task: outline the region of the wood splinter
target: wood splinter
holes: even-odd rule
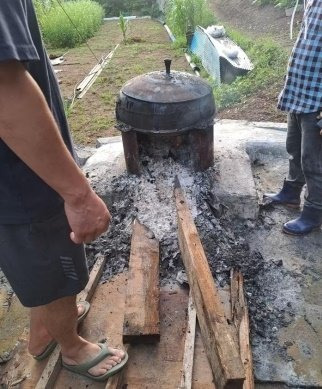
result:
[[[183,366],[180,385],[178,389],[191,389],[192,385],[192,378],[194,355],[195,343],[196,321],[196,312],[191,291],[190,291],[189,295],[188,308],[188,320],[187,324],[185,344],[184,349]]]
[[[253,372],[253,365],[250,341],[249,336],[250,331],[249,326],[249,318],[247,304],[244,294],[243,283],[243,276],[241,272],[232,269],[231,274],[231,314],[233,322],[237,328],[241,358],[243,365],[244,363],[246,378],[242,389],[253,389],[255,388]]]

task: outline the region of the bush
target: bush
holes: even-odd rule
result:
[[[51,48],[60,48],[65,47],[71,48],[84,42],[94,35],[101,25],[102,23],[104,12],[101,6],[95,2],[90,0],[75,0],[63,2],[63,7],[68,15],[69,15],[72,22],[69,19],[62,8],[56,2],[51,4],[51,6],[45,5],[43,0],[36,0],[36,8],[42,31],[44,40]]]
[[[169,0],[166,10],[166,21],[176,38],[186,37],[187,33],[194,32],[196,26],[199,25],[203,27],[207,27],[215,22],[215,18],[213,14],[208,5],[207,0]]]
[[[123,15],[130,16],[135,15],[140,16],[147,15],[154,16],[158,16],[159,10],[156,0],[96,0],[101,4],[105,11],[105,15],[108,17],[113,17],[118,16],[121,12]]]
[[[235,41],[238,45],[242,47],[254,64],[254,69],[248,73],[248,75],[242,77],[238,77],[235,81],[228,85],[224,84],[214,87],[214,94],[218,108],[224,108],[236,103],[241,102],[244,98],[260,89],[264,88],[268,85],[282,79],[286,69],[288,56],[285,50],[280,46],[272,41],[267,39],[263,39],[255,41],[245,37],[235,31],[229,31],[230,38]]]

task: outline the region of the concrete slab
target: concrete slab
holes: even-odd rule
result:
[[[214,125],[214,133],[216,168],[218,172],[216,179],[215,193],[221,203],[225,205],[232,216],[242,219],[256,220],[259,210],[257,194],[253,177],[250,158],[254,161],[256,158],[256,153],[262,153],[265,148],[269,154],[271,149],[275,150],[276,142],[280,145],[284,145],[285,131],[285,124],[267,122],[257,123],[235,120],[221,120]],[[282,147],[278,147],[279,152],[283,154]],[[269,147],[273,141],[274,147]]]
[[[320,260],[322,253],[322,232],[317,232],[303,238],[293,237],[282,234],[281,229],[282,224],[298,215],[298,211],[291,211],[280,208],[259,211],[260,218],[256,221],[256,226],[247,239],[253,250],[259,251],[269,266],[263,285],[273,315],[282,313],[287,320],[284,326],[276,329],[277,342],[257,336],[252,338],[256,380],[266,383],[255,385],[260,388],[264,387],[279,388],[285,383],[289,387],[322,387],[322,342],[322,264]],[[286,124],[270,123],[253,123],[242,121],[225,120],[216,123],[214,128],[216,157],[219,162],[219,172],[223,178],[218,180],[219,196],[225,200],[220,191],[227,186],[227,190],[235,195],[235,201],[247,204],[245,209],[234,203],[234,196],[228,197],[230,207],[236,212],[245,212],[248,217],[252,201],[255,202],[254,189],[258,194],[258,200],[261,201],[263,192],[279,190],[288,170],[288,156],[285,149],[286,131]],[[282,260],[280,269],[271,270],[269,263]],[[246,203],[244,196],[250,194]]]
[[[256,149],[255,145],[249,145],[248,140],[259,142],[257,147],[264,147],[265,142],[271,141],[283,143],[285,138],[286,124],[266,122],[260,123],[231,120],[223,120],[216,123],[214,127],[215,151],[216,167],[218,171],[216,178],[215,193],[221,203],[225,205],[233,216],[244,219],[256,219],[258,212],[258,201],[250,163],[250,154],[252,159],[256,157],[254,152],[251,156],[250,150]],[[108,193],[108,184],[113,177],[126,171],[121,136],[106,138],[98,138],[97,143],[98,151],[86,161],[84,169],[94,184],[96,191],[103,197],[110,200],[112,195]]]
[[[96,148],[98,148],[107,144],[114,143],[118,143],[122,141],[122,137],[120,136],[116,136],[112,137],[103,137],[97,138],[96,144]]]
[[[292,237],[281,233],[282,224],[298,215],[299,211],[289,210],[279,207],[260,211],[261,219],[270,223],[258,222],[256,228],[250,236],[248,240],[254,250],[259,250],[268,264],[275,260],[282,260],[281,273],[270,278],[270,282],[266,290],[267,296],[276,296],[271,307],[273,312],[283,312],[288,319],[284,327],[278,328],[276,334],[278,341],[277,346],[269,343],[265,339],[257,338],[253,348],[255,364],[256,379],[263,381],[270,381],[283,382],[292,387],[322,387],[322,371],[321,367],[322,355],[322,264],[320,260],[322,252],[322,232],[318,231],[304,237]],[[266,191],[274,191],[281,187],[282,182],[288,171],[288,164],[287,155],[282,152],[280,142],[269,144],[249,151],[254,162],[253,170],[260,199]]]
[[[94,154],[87,160],[83,168],[83,170],[88,178],[90,179],[91,183],[97,194],[101,196],[106,203],[111,203],[113,195],[111,187],[111,183],[114,177],[118,177],[126,172],[126,168],[122,143],[120,137],[112,137],[109,142],[98,148]]]
[[[84,166],[84,165],[88,159],[90,157],[95,153],[96,149],[92,147],[85,147],[75,146],[75,149],[77,162],[81,167]]]

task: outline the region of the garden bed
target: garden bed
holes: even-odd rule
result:
[[[115,104],[118,93],[124,83],[135,76],[148,72],[164,69],[163,58],[172,58],[172,69],[190,72],[191,68],[186,61],[183,52],[173,49],[169,38],[163,26],[158,21],[146,20],[131,20],[128,28],[127,43],[122,42],[111,60],[95,83],[82,99],[76,100],[74,106],[68,112],[69,121],[75,142],[84,145],[95,144],[97,137],[119,135],[115,127]],[[64,99],[72,97],[75,84],[83,78],[95,64],[95,60],[87,47],[83,45],[81,48],[71,50],[66,56],[66,62],[82,62],[82,66],[64,66],[72,69],[59,73]],[[96,45],[97,52],[106,54],[118,43],[122,41],[121,31],[116,22],[106,22],[97,36],[89,42],[90,46]],[[83,54],[88,60],[82,59]]]
[[[119,135],[115,127],[115,104],[118,93],[124,83],[133,77],[147,72],[164,69],[163,59],[169,57],[173,59],[172,69],[191,72],[191,69],[186,61],[182,50],[174,49],[164,28],[159,22],[152,20],[130,20],[126,43],[122,42],[122,34],[117,21],[105,22],[98,34],[88,42],[98,59],[109,53],[117,44],[121,43],[115,54],[93,86],[81,100],[76,99],[72,108],[67,109],[71,129],[76,143],[84,145],[94,145],[97,137]],[[285,121],[285,114],[276,109],[277,97],[282,87],[284,70],[287,63],[282,63],[273,75],[279,73],[269,87],[260,85],[257,90],[237,104],[232,104],[218,113],[218,118],[239,119],[254,121]],[[65,55],[66,61],[58,67],[62,72],[58,73],[64,98],[67,102],[72,100],[75,86],[84,78],[97,62],[88,47],[84,44],[78,48],[72,49]],[[261,10],[260,6],[254,8]]]

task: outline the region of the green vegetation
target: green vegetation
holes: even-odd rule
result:
[[[95,0],[101,4],[105,11],[105,15],[108,17],[114,17],[122,13],[123,15],[130,16],[134,15],[138,16],[149,15],[153,17],[158,17],[160,13],[156,0]]]
[[[209,8],[207,0],[168,0],[166,12],[166,21],[173,33],[179,41],[186,43],[187,34],[188,35],[194,32],[196,26],[199,25],[203,27],[207,27],[215,22],[215,18],[212,11]]]
[[[126,41],[126,34],[128,25],[126,19],[123,17],[122,12],[119,17],[119,25],[122,32],[123,37],[123,41]]]
[[[285,50],[280,46],[272,41],[267,39],[253,40],[245,37],[234,31],[230,31],[228,36],[233,40],[247,53],[254,65],[254,69],[249,72],[247,76],[239,77],[231,84],[222,84],[219,86],[214,86],[214,94],[218,108],[221,109],[242,101],[246,97],[265,87],[274,83],[274,82],[282,80],[284,74],[286,69],[288,56]]]
[[[57,1],[49,0],[34,0],[36,10],[38,18],[46,44],[53,48],[66,47],[71,48],[83,43],[95,34],[101,26],[104,12],[101,6],[92,0],[75,0],[67,1],[61,0]]]
[[[273,4],[274,5],[277,7],[288,8],[295,6],[296,2],[296,0],[254,0],[253,3],[255,3],[259,5]],[[299,2],[302,3],[302,1]]]

